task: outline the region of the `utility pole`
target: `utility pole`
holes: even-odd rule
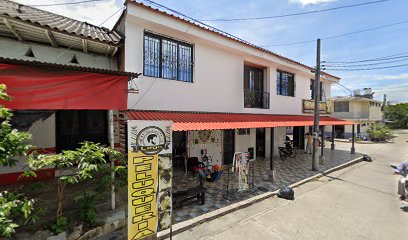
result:
[[[114,210],[115,210],[116,207],[116,203],[115,198],[116,200],[115,189],[114,181],[115,179],[115,174],[114,170],[115,166],[113,156],[108,156],[110,157],[111,183],[111,209]],[[114,122],[113,117],[114,115],[113,110],[109,110],[108,113],[109,133],[109,140],[110,146],[113,150],[114,148]]]
[[[387,96],[385,93],[383,96],[383,102],[381,110],[382,110],[382,119],[384,126],[386,123],[386,108],[387,100]]]
[[[312,170],[317,172],[318,168],[318,152],[319,130],[319,114],[320,108],[319,110],[320,100],[320,68],[321,64],[320,60],[321,44],[321,39],[317,39],[317,48],[316,67],[315,71],[314,92],[314,99],[315,103],[314,110],[314,115],[313,136],[313,143],[312,164]]]

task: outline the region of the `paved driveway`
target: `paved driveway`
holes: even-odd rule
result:
[[[399,131],[395,144],[360,144],[356,145],[358,152],[370,154],[374,159],[372,163],[362,162],[337,172],[331,174],[316,181],[305,184],[295,189],[296,201],[287,201],[276,198],[272,198],[198,226],[188,231],[174,236],[175,240],[190,239],[258,239],[388,239],[407,239],[408,219],[408,203],[399,200],[396,191],[396,184],[399,177],[393,174],[389,163],[396,163],[408,159],[408,131]],[[350,150],[350,145],[345,143],[336,143],[336,149]]]

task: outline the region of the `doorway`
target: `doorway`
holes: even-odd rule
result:
[[[305,127],[301,126],[299,127],[293,127],[293,144],[294,148],[303,149],[304,149],[305,145],[304,137],[305,135]]]
[[[79,147],[81,142],[88,141],[108,145],[108,126],[107,111],[103,110],[62,110],[56,112],[56,149],[59,154],[63,150],[73,150]]]
[[[235,151],[235,130],[233,129],[229,130],[224,130],[223,133],[223,154],[224,164],[232,164]]]
[[[265,128],[257,128],[256,131],[256,157],[260,157],[265,158]]]

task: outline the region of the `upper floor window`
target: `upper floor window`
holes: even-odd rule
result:
[[[264,69],[252,66],[244,65],[244,108],[258,108],[269,109],[269,93],[264,90],[264,84],[265,86],[264,77]]]
[[[277,95],[290,96],[294,96],[295,89],[294,74],[286,72],[280,71],[278,69],[277,74]]]
[[[163,78],[188,82],[193,82],[193,47],[191,44],[185,43],[147,32],[145,32],[144,39],[144,75],[147,76]]]
[[[345,101],[346,102],[335,102],[334,105],[334,112],[349,112],[349,102]]]
[[[314,85],[314,81],[315,80],[311,79],[310,84],[311,95],[311,99],[315,99]],[[319,96],[319,100],[322,101],[323,99],[323,85],[321,81],[320,83]]]

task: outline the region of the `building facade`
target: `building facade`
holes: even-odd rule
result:
[[[369,128],[375,124],[383,122],[382,102],[369,97],[355,96],[353,97],[337,97],[333,98],[333,109],[332,116],[336,118],[342,119],[356,123],[356,133],[360,135],[361,138],[368,138],[366,133]],[[352,127],[348,125],[339,125],[335,127],[335,136],[339,138],[350,138],[352,135]]]
[[[258,156],[267,158],[278,153],[277,146],[283,146],[288,127],[293,127],[293,138],[298,147],[303,148],[304,142],[304,133],[308,131],[312,121],[310,105],[313,94],[312,89],[314,76],[313,69],[295,61],[258,47],[242,40],[183,17],[178,17],[167,12],[133,1],[127,1],[127,9],[115,28],[126,36],[121,65],[123,70],[143,73],[137,82],[140,91],[146,94],[128,96],[128,110],[136,113],[123,114],[125,119],[144,119],[146,114],[153,116],[148,119],[163,120],[174,120],[176,116],[170,114],[189,113],[199,114],[198,118],[207,119],[201,121],[210,121],[205,114],[220,114],[211,116],[225,119],[211,119],[212,122],[224,121],[228,122],[239,121],[233,118],[285,115],[292,117],[298,116],[306,120],[300,123],[299,119],[289,124],[274,127],[272,132],[270,127],[254,127],[250,124],[243,124],[240,128],[226,127],[219,129],[215,127],[179,129],[184,133],[175,133],[182,147],[174,150],[181,154],[185,151],[189,156],[200,157],[206,153],[212,157],[214,163],[222,164],[230,162],[231,154],[226,151],[249,151],[254,153],[253,158]],[[328,116],[326,101],[331,95],[331,84],[338,82],[340,78],[324,73],[321,84],[322,115]],[[214,140],[211,144],[196,140],[203,131],[211,131]],[[230,116],[227,120],[223,114],[242,114]],[[255,122],[246,118],[247,122]]]

